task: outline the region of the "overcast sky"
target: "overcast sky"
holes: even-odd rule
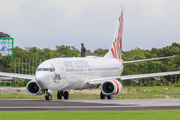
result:
[[[116,23],[117,16],[119,11],[120,5],[124,5],[124,19],[123,42],[123,50],[125,51],[133,49],[137,47],[144,49],[150,49],[153,47],[159,48],[170,45],[174,42],[180,43],[180,0],[0,0],[0,31],[7,33],[15,39],[14,45],[22,48],[30,46],[31,47],[35,46],[39,48],[46,48],[55,49],[55,45],[63,45],[74,46],[79,49],[80,49],[82,41],[85,45],[86,49],[90,49],[92,51],[98,48],[109,49],[111,45],[115,27]]]

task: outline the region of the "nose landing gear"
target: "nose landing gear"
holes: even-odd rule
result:
[[[62,99],[62,96],[64,96],[64,99],[68,99],[69,97],[69,93],[70,92],[66,91],[61,90],[63,91],[58,91],[57,94],[57,99]]]
[[[52,100],[52,95],[51,94],[47,94],[45,97],[46,100]]]

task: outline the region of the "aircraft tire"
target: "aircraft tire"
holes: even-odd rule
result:
[[[105,95],[103,93],[102,95],[102,91],[100,94],[100,98],[103,99],[105,99]]]
[[[47,94],[45,97],[46,100],[48,100]]]
[[[57,99],[62,99],[62,93],[63,92],[59,91],[57,93]]]
[[[111,95],[108,95],[107,98],[110,99],[111,99]]]
[[[50,94],[48,95],[46,95],[45,98],[47,100],[52,100],[52,95]]]
[[[52,95],[48,95],[48,99],[51,100],[52,100]]]
[[[69,94],[68,91],[65,91],[64,94],[64,99],[68,99],[69,98]]]

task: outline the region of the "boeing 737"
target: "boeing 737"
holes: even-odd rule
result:
[[[61,98],[68,99],[69,97],[69,90],[79,90],[101,88],[100,98],[104,100],[106,96],[110,100],[112,95],[116,95],[120,93],[122,89],[122,84],[118,80],[140,79],[154,77],[180,74],[180,71],[169,72],[155,73],[135,75],[120,76],[123,71],[123,65],[128,64],[139,62],[155,60],[168,58],[170,57],[165,57],[150,59],[139,60],[133,61],[124,61],[121,59],[122,51],[122,44],[123,22],[124,22],[123,17],[123,8],[121,8],[118,17],[117,21],[114,35],[111,47],[107,53],[104,57],[89,56],[85,57],[61,58],[50,59],[43,62],[39,65],[36,71],[35,75],[28,75],[9,73],[0,72],[0,75],[5,76],[15,77],[24,79],[28,79],[32,80],[27,83],[26,88],[28,93],[34,95],[40,95],[47,94],[45,97],[46,100],[52,100],[52,94],[51,96],[52,91],[57,91],[57,99],[63,99]]]

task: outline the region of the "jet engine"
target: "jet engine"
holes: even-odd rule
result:
[[[118,81],[113,79],[109,79],[109,80],[104,81],[101,86],[101,90],[103,94],[107,96],[110,95],[115,95],[121,92],[122,86],[122,84]]]
[[[44,91],[43,91],[35,80],[32,80],[28,82],[26,86],[27,92],[32,95],[40,95],[44,94]]]

